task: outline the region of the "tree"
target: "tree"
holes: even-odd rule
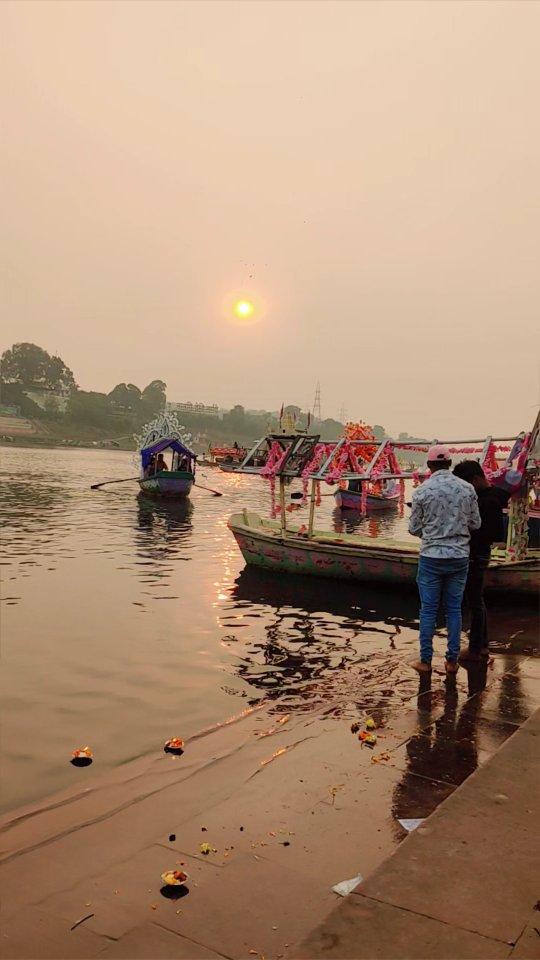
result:
[[[98,427],[106,427],[115,423],[112,414],[110,398],[104,393],[77,390],[71,394],[67,409],[68,418],[78,422]]]
[[[376,424],[372,427],[375,438],[382,441],[387,435],[384,427],[380,425]]]
[[[76,385],[72,371],[68,368],[59,356],[52,356],[42,348],[33,343],[15,343],[12,348],[5,351],[0,360],[0,373],[3,380],[8,383],[17,383],[27,387],[37,386],[53,390],[72,390]]]
[[[328,418],[320,422],[317,422],[314,427],[315,431],[320,434],[322,441],[330,442],[338,439],[342,435],[343,429],[343,425],[339,422],[331,418]]]
[[[246,425],[246,415],[244,407],[241,405],[235,405],[223,418],[224,424],[230,429],[234,431],[242,432]]]
[[[166,383],[160,380],[154,380],[143,389],[141,398],[147,412],[155,415],[161,412],[165,409],[166,399]]]
[[[124,411],[135,412],[139,409],[142,395],[140,390],[136,385],[132,384],[119,383],[109,392],[108,397],[112,404]]]

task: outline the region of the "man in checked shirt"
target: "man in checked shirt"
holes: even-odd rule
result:
[[[442,445],[436,445],[429,448],[427,465],[432,475],[413,493],[409,533],[421,537],[421,543],[417,579],[421,603],[420,618],[420,659],[411,665],[421,674],[430,672],[433,653],[433,643],[439,606],[441,601],[445,612],[448,636],[445,668],[448,675],[457,673],[461,633],[461,606],[468,572],[471,531],[479,529],[481,525],[477,496],[473,486],[450,473],[451,458],[448,448]]]

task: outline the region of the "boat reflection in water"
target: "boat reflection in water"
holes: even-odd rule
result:
[[[343,512],[337,508],[332,512],[332,525],[335,532],[339,534],[360,534],[363,536],[373,538],[395,536],[395,516],[381,516],[375,517],[368,515],[364,516],[357,512],[352,511],[348,512]]]
[[[414,694],[415,680],[403,657],[404,650],[412,657],[409,645],[415,642],[417,604],[408,592],[337,582],[323,590],[309,577],[288,579],[247,567],[236,580],[220,616],[221,626],[228,631],[237,627],[239,612],[250,623],[249,635],[229,633],[223,640],[238,654],[237,673],[261,694],[274,701],[279,710],[311,710],[323,704],[327,713],[354,716],[359,707],[399,703]]]
[[[321,710],[326,715],[356,718],[359,711],[369,711],[384,721],[406,702],[414,702],[418,681],[408,663],[416,654],[418,639],[418,598],[408,590],[375,585],[319,582],[308,577],[289,578],[248,567],[238,576],[220,613],[220,625],[227,633],[223,641],[236,658],[236,672],[255,692],[252,702],[263,696],[279,711],[297,710],[302,712]],[[503,619],[498,630],[499,612],[492,611],[492,647],[502,652],[507,649],[508,633]],[[530,629],[518,631],[512,652],[528,653],[535,640]],[[518,680],[509,674],[500,682],[499,693]],[[445,640],[442,635],[437,642],[442,655]],[[451,693],[446,708],[451,710]],[[440,686],[437,694],[440,713]]]
[[[192,520],[193,504],[187,499],[177,501],[171,500],[148,498],[140,493],[137,499],[137,523],[135,529],[137,564],[148,567],[153,580],[168,581],[176,571],[173,562],[189,559],[186,548],[191,537],[193,525]]]
[[[143,529],[153,528],[167,534],[172,532],[184,534],[191,532],[192,526],[193,503],[188,500],[175,501],[157,500],[147,497],[141,492],[138,497],[138,519],[139,527]]]

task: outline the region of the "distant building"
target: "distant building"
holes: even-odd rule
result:
[[[58,391],[43,387],[37,386],[32,386],[24,390],[26,396],[44,411],[64,413],[66,410],[70,394],[69,390],[60,390]]]
[[[185,402],[168,402],[166,404],[166,411],[171,413],[180,414],[184,413],[209,416],[219,418],[219,409],[217,404],[207,405],[201,403]]]

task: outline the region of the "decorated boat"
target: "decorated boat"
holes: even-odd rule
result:
[[[212,464],[217,466],[224,471],[228,472],[232,469],[239,466],[243,461],[247,453],[246,449],[237,445],[223,445],[219,446],[215,445],[209,447],[209,457]]]
[[[141,474],[138,480],[141,492],[148,496],[181,500],[188,497],[195,482],[196,462],[196,455],[188,445],[190,438],[172,414],[163,414],[147,426],[139,440],[139,449]]]
[[[351,481],[346,488],[337,490],[334,495],[337,508],[344,509],[348,509],[362,511],[362,490],[354,487],[354,481]],[[391,492],[385,491],[380,494],[370,493],[366,494],[366,507],[368,512],[373,510],[377,511],[382,510],[397,509],[399,505],[399,491],[396,489]]]
[[[369,462],[357,455],[359,446],[373,445],[371,440],[343,440],[330,444],[319,443],[319,437],[271,435],[260,440],[246,457],[238,472],[266,477],[270,482],[272,507],[270,520],[245,509],[230,518],[229,525],[247,564],[277,571],[371,582],[415,584],[420,546],[415,541],[368,537],[317,529],[315,525],[315,510],[320,501],[322,483],[335,484],[350,480],[370,483],[391,480],[398,481],[400,510],[405,507],[405,481],[418,485],[428,474],[427,470],[401,471],[397,452],[405,449],[426,453],[430,444],[385,439],[379,444]],[[509,508],[507,544],[493,551],[486,581],[486,587],[520,595],[537,595],[540,584],[540,550],[528,546],[528,509],[530,488],[538,479],[540,461],[534,456],[539,424],[537,420],[533,431],[511,438],[458,441],[444,441],[452,453],[478,459],[492,483],[504,486],[513,493]],[[293,525],[287,516],[303,505],[310,507],[308,523]],[[301,503],[287,502],[287,488],[294,479],[302,481]],[[259,465],[262,456],[265,466]]]
[[[387,480],[381,481],[376,479],[371,482],[364,482],[357,480],[341,481],[338,489],[334,495],[337,508],[344,510],[357,510],[364,513],[375,511],[396,509],[399,504],[399,489],[396,480]],[[343,436],[346,441],[359,440],[367,442],[357,449],[357,459],[366,464],[370,462],[374,455],[379,443],[374,433],[373,428],[362,422],[356,423],[350,422],[345,425]]]

